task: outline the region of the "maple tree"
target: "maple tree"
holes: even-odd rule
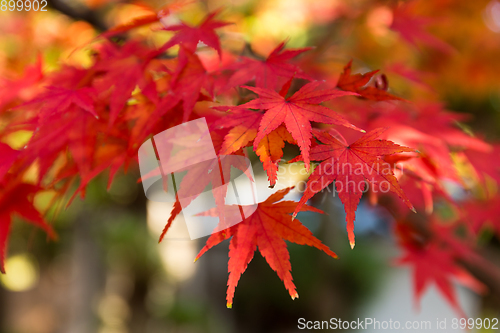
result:
[[[92,45],[92,63],[87,67],[66,64],[54,71],[44,71],[42,59],[26,68],[22,76],[0,82],[3,93],[0,99],[0,185],[0,270],[4,273],[4,262],[13,215],[18,215],[45,231],[51,239],[57,236],[45,216],[50,214],[36,206],[34,198],[45,191],[56,193],[54,200],[70,204],[76,195],[84,196],[89,181],[109,170],[109,185],[119,169],[137,168],[137,150],[149,137],[188,121],[205,117],[218,158],[229,155],[247,156],[253,152],[259,157],[271,188],[279,183],[279,168],[288,166],[283,160],[285,146],[296,146],[300,152],[286,163],[302,162],[309,177],[299,202],[282,200],[292,189],[280,189],[258,205],[254,213],[227,229],[222,223],[208,239],[196,259],[217,244],[229,239],[227,307],[232,307],[236,286],[257,249],[282,281],[292,298],[299,297],[291,275],[290,258],[285,241],[316,247],[335,259],[337,255],[314,236],[296,217],[302,211],[322,212],[306,202],[331,186],[337,192],[345,210],[349,245],[354,248],[356,212],[364,192],[370,203],[384,206],[393,215],[398,243],[404,254],[398,263],[413,266],[416,298],[421,297],[427,285],[435,283],[446,299],[462,315],[451,281],[456,278],[479,291],[481,285],[460,263],[477,257],[477,242],[480,232],[491,225],[500,237],[500,228],[495,218],[499,197],[489,184],[500,181],[499,168],[488,162],[498,149],[498,144],[485,142],[456,126],[464,117],[447,111],[442,103],[401,96],[392,91],[386,76],[375,70],[359,73],[357,63],[345,58],[342,71],[332,76],[313,67],[322,56],[312,48],[286,49],[286,41],[279,42],[266,57],[244,50],[238,54],[224,48],[217,32],[232,24],[219,18],[221,11],[210,12],[196,25],[184,22],[169,25],[166,19],[185,5],[176,3],[159,11],[116,26],[98,36]],[[424,29],[429,22],[412,14],[411,7],[393,7],[394,20],[389,27],[412,45],[423,44],[447,54],[453,54],[453,48]],[[219,181],[208,162],[195,170],[190,170],[179,191],[199,191],[211,183],[214,187]],[[156,34],[171,32],[170,38],[157,45],[138,38],[113,39],[144,27],[151,27]],[[467,197],[465,206],[450,194],[445,185],[451,180],[465,188],[473,187],[479,195]],[[223,218],[222,214],[239,213],[246,208],[235,205],[222,210],[224,188],[216,199],[218,208],[207,213]],[[433,208],[436,201],[446,203],[456,214],[446,220]],[[9,137],[22,131],[31,133],[29,139],[21,146],[9,145]],[[177,200],[160,237],[160,242],[182,209]],[[417,227],[412,224],[415,214],[428,222]],[[413,81],[420,82],[413,72],[398,68]],[[224,165],[224,173],[236,165]]]

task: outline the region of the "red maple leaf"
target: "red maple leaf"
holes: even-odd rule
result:
[[[33,206],[33,196],[39,189],[37,186],[20,183],[11,179],[7,180],[3,179],[6,185],[7,186],[0,188],[0,272],[5,273],[4,265],[4,261],[8,238],[12,221],[12,215],[17,214],[24,218],[30,223],[42,229],[47,233],[49,237],[54,239],[56,236],[54,231],[43,219],[41,215]]]
[[[405,254],[398,260],[398,264],[412,265],[413,269],[415,296],[417,301],[421,299],[425,290],[430,284],[435,283],[438,289],[448,302],[464,317],[465,316],[459,306],[457,300],[456,295],[452,286],[452,278],[462,272],[456,265],[450,252],[443,249],[436,245],[432,245],[423,249],[406,246],[403,247]]]
[[[246,88],[258,94],[260,97],[239,106],[236,108],[258,109],[266,111],[260,122],[258,133],[254,141],[254,150],[257,150],[262,139],[267,135],[284,123],[287,129],[300,148],[307,169],[309,169],[309,153],[312,135],[311,133],[312,129],[310,122],[319,122],[329,124],[336,124],[360,131],[364,132],[330,109],[319,104],[325,101],[339,97],[349,95],[355,95],[355,93],[349,92],[345,92],[335,89],[315,90],[322,82],[311,82],[305,85],[291,96],[286,99],[292,80],[291,78],[283,87],[279,93],[269,89],[259,88],[244,86]]]
[[[228,267],[229,273],[227,295],[227,307],[231,308],[235,291],[238,281],[252,259],[257,247],[270,266],[278,275],[283,282],[292,299],[297,298],[298,294],[292,278],[288,251],[285,240],[298,244],[316,247],[334,258],[338,256],[319,240],[304,226],[297,219],[293,220],[290,215],[298,203],[291,201],[281,201],[291,188],[278,191],[271,196],[265,201],[260,203],[254,213],[238,224],[231,227],[212,234],[197,256],[195,261],[211,248],[226,239],[231,238]],[[302,205],[301,210],[322,213],[322,211],[306,205]],[[234,206],[234,212],[238,215],[246,206]],[[210,211],[206,215],[214,214]]]
[[[440,292],[453,307],[461,317],[466,317],[458,302],[452,283],[454,279],[479,293],[485,292],[485,286],[478,281],[462,268],[457,265],[456,260],[465,253],[469,254],[471,251],[462,244],[459,244],[451,237],[455,242],[449,246],[439,241],[438,239],[440,234],[449,235],[441,230],[436,234],[437,238],[426,239],[420,234],[412,226],[405,223],[397,223],[395,232],[398,237],[398,243],[405,253],[395,261],[397,265],[410,265],[413,269],[415,301],[418,303],[428,286],[434,283]]]
[[[192,27],[184,23],[178,25],[174,25],[163,28],[163,30],[171,31],[175,31],[177,32],[165,45],[160,48],[160,52],[161,52],[175,45],[180,44],[184,46],[188,51],[194,52],[196,49],[200,41],[212,48],[216,50],[221,59],[222,55],[219,38],[215,31],[215,29],[231,24],[230,22],[218,21],[213,18],[220,12],[218,11],[214,11],[206,16],[204,20],[196,27]]]
[[[398,97],[390,94],[384,89],[379,88],[375,86],[366,86],[372,78],[379,70],[375,70],[364,74],[357,74],[351,75],[352,60],[350,60],[348,64],[345,66],[343,71],[338,80],[337,87],[342,90],[355,92],[365,98],[372,100],[380,101],[389,100],[405,100]]]
[[[226,88],[237,87],[250,81],[255,79],[255,86],[259,88],[275,89],[278,81],[278,77],[283,77],[287,79],[293,76],[310,80],[310,77],[304,74],[302,70],[296,65],[289,63],[290,60],[307,51],[313,48],[307,48],[284,50],[285,45],[285,41],[279,44],[268,56],[267,58],[262,60],[245,57],[241,57],[241,60],[229,66],[228,69],[235,70],[228,82]]]
[[[366,186],[365,181],[370,185],[380,187],[385,191],[391,191],[397,194],[406,204],[410,209],[414,209],[412,205],[402,190],[394,174],[390,164],[384,161],[381,156],[404,152],[415,152],[414,149],[398,145],[390,141],[377,139],[385,129],[379,128],[369,132],[353,143],[349,145],[340,141],[328,133],[316,131],[316,136],[324,145],[315,146],[311,150],[311,160],[322,161],[309,178],[306,189],[295,211],[294,216],[300,211],[302,205],[314,195],[335,181],[336,189],[343,204],[346,214],[347,228],[350,245],[354,248],[354,228],[355,212]]]

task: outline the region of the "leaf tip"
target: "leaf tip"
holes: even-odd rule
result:
[[[228,309],[232,309],[232,303],[227,303],[226,305]]]
[[[351,249],[353,249],[355,245],[355,242],[354,241],[350,241],[350,245]]]
[[[291,296],[292,300],[293,300],[299,297],[298,293],[296,292],[292,295]]]
[[[412,212],[417,213],[416,209],[413,207],[411,207]]]

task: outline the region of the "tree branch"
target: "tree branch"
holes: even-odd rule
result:
[[[62,13],[76,20],[82,20],[87,22],[92,25],[96,29],[101,32],[108,30],[108,26],[103,20],[97,11],[93,11],[86,7],[80,7],[80,8],[69,5],[69,2],[62,0],[48,0],[49,7]]]

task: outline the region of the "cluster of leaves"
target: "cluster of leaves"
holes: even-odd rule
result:
[[[137,152],[142,143],[155,134],[190,120],[205,117],[210,128],[213,143],[218,155],[245,155],[250,148],[258,155],[267,174],[270,188],[276,184],[285,143],[298,146],[301,154],[290,162],[303,161],[307,171],[316,162],[300,202],[281,201],[290,189],[280,190],[258,205],[256,212],[236,225],[219,231],[211,236],[197,258],[221,241],[231,238],[229,256],[228,307],[232,306],[235,287],[257,248],[283,281],[292,298],[299,296],[292,281],[289,255],[284,240],[316,247],[336,259],[335,254],[295,218],[299,210],[321,211],[305,204],[311,197],[333,183],[344,206],[350,245],[354,247],[355,212],[365,191],[371,203],[385,206],[395,216],[394,232],[404,253],[400,262],[414,268],[416,296],[420,296],[427,286],[434,283],[453,306],[460,312],[451,281],[456,278],[479,290],[481,286],[459,263],[477,259],[475,244],[479,233],[495,215],[497,197],[487,182],[500,180],[499,170],[488,161],[497,147],[465,133],[455,126],[463,117],[447,111],[438,103],[412,103],[390,93],[386,78],[375,71],[353,75],[352,61],[348,62],[338,79],[307,71],[308,65],[300,56],[308,51],[308,64],[320,55],[309,48],[287,50],[282,42],[266,57],[253,54],[237,55],[222,49],[216,30],[230,24],[216,19],[217,12],[210,13],[196,27],[183,23],[162,28],[175,33],[163,46],[154,47],[140,40],[113,41],[113,37],[140,26],[151,24],[170,14],[167,7],[160,14],[139,19],[108,31],[93,46],[93,64],[87,68],[65,65],[55,72],[44,73],[41,59],[16,80],[1,81],[0,114],[0,184],[0,269],[4,272],[3,264],[12,217],[16,214],[46,231],[50,237],[55,237],[54,231],[35,206],[36,196],[46,192],[55,193],[54,202],[62,202],[65,195],[70,194],[69,204],[77,194],[84,196],[87,183],[101,173],[109,169],[109,185],[118,170],[137,166]],[[450,180],[468,189],[472,181],[485,200],[479,202],[470,198],[465,205],[452,196],[445,186]],[[425,32],[405,29],[401,35],[413,42],[418,39],[444,48]],[[446,204],[455,214],[445,219],[433,209],[436,201]],[[31,134],[22,148],[5,143],[20,133]],[[176,203],[164,232],[180,212],[180,204]],[[406,27],[398,21],[408,13],[395,9],[403,14],[394,23],[394,29]],[[200,42],[216,52],[200,52]],[[395,196],[380,190],[384,183]],[[495,232],[500,233],[500,225],[495,225]]]

